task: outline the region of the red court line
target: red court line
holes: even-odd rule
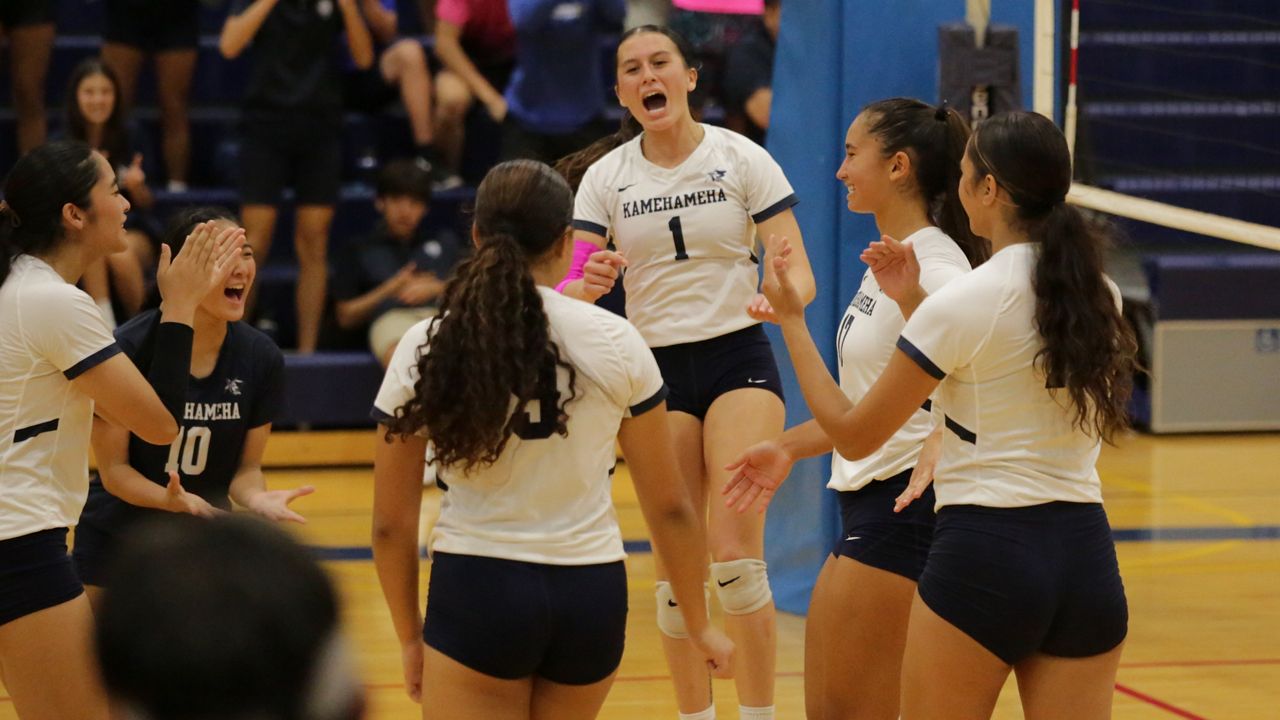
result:
[[[1227,667],[1242,666],[1257,666],[1280,665],[1280,658],[1262,658],[1258,659],[1233,659],[1211,660],[1167,661],[1124,663],[1120,664],[1121,669],[1172,668],[1195,667],[1204,667],[1223,666]]]
[[[1117,683],[1114,690],[1166,711],[1176,716],[1190,720],[1208,720],[1207,718],[1187,711],[1154,697],[1138,691],[1121,684]]]

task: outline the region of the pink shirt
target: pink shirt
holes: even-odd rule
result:
[[[469,52],[478,52],[479,56],[471,59],[479,65],[510,59],[514,53],[515,33],[509,14],[507,0],[438,0],[435,11],[437,19],[458,26],[461,30],[461,37]]]
[[[698,12],[759,15],[763,13],[764,5],[763,0],[672,0],[672,4],[676,7],[684,10]]]

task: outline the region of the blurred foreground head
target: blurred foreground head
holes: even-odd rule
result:
[[[115,718],[134,720],[355,720],[363,715],[363,694],[349,652],[339,632],[336,596],[329,580],[310,553],[281,530],[254,518],[228,516],[211,521],[176,515],[140,527],[125,540],[111,571],[111,581],[98,618],[97,652]]]

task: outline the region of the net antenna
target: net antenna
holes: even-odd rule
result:
[[[1067,200],[1076,206],[1174,229],[1232,241],[1280,252],[1280,228],[1241,220],[1106,190],[1077,182],[1073,184]],[[1067,95],[1063,113],[1063,131],[1074,161],[1076,148],[1077,118],[1078,46],[1081,8],[1081,0],[1035,0],[1035,37],[1033,79],[1033,111],[1054,119],[1054,103],[1057,74],[1055,63],[1057,41],[1056,20],[1059,4],[1070,2],[1071,18],[1068,38],[1070,51],[1067,72]],[[968,0],[968,11],[989,17],[990,0]],[[969,22],[974,23],[974,15],[969,15]]]

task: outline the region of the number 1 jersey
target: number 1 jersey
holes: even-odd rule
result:
[[[628,262],[625,274],[628,319],[638,328],[650,348],[707,340],[756,324],[745,312],[758,287],[758,261],[755,252],[755,225],[793,207],[798,201],[779,165],[763,148],[741,135],[722,128],[702,124],[706,134],[692,154],[676,168],[662,168],[645,159],[642,150],[643,135],[612,151],[589,168],[576,195],[574,228],[612,238]]]

